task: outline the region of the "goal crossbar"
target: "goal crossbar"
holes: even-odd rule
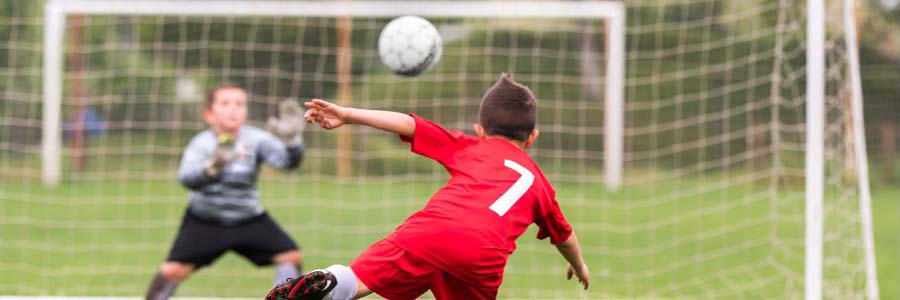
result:
[[[141,0],[134,1],[94,0],[54,1],[49,2],[61,12],[71,14],[87,14],[110,15],[120,14],[135,15],[226,16],[247,16],[336,17],[342,16],[361,17],[387,17],[411,14],[426,17],[489,17],[512,18],[582,18],[591,19],[624,17],[624,6],[621,2],[603,1],[569,2],[524,2],[446,1],[425,2],[417,1],[269,1],[217,1],[213,0],[191,1],[163,1]]]

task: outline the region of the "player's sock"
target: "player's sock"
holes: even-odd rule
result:
[[[281,263],[276,265],[275,270],[275,274],[273,286],[276,286],[284,282],[290,278],[296,278],[300,276],[300,265],[296,265],[291,263]]]
[[[146,300],[166,300],[170,298],[174,293],[179,283],[178,281],[170,280],[165,278],[161,274],[157,273],[154,278],[149,287],[146,296]]]
[[[331,273],[335,276],[337,284],[335,288],[330,293],[332,300],[352,300],[357,292],[357,278],[353,272],[349,267],[342,265],[333,265],[326,268],[325,270]]]

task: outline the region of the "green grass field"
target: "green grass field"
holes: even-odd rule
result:
[[[772,216],[767,189],[752,183],[733,183],[723,188],[704,188],[704,182],[722,183],[721,178],[680,178],[649,186],[633,186],[617,193],[606,192],[598,185],[566,183],[556,184],[562,208],[578,232],[592,271],[591,291],[581,293],[574,282],[564,281],[564,262],[547,242],[534,240],[534,227],[519,239],[519,250],[511,257],[500,298],[617,298],[642,297],[726,299],[796,298],[802,285],[802,246],[802,220],[760,221]],[[142,295],[158,263],[164,259],[185,206],[186,192],[173,181],[106,180],[69,182],[54,190],[43,189],[37,182],[11,178],[0,181],[0,266],[0,295]],[[304,247],[307,268],[347,262],[372,243],[387,234],[409,214],[422,206],[443,178],[439,176],[417,176],[392,180],[369,179],[365,182],[335,183],[331,180],[267,174],[260,184],[265,206]],[[179,288],[178,296],[261,296],[271,284],[272,269],[258,269],[231,253],[210,268],[202,270]],[[874,187],[875,230],[882,299],[898,299],[899,262],[896,253],[900,252],[899,190]],[[802,216],[802,192],[795,190],[779,191],[779,216]],[[769,241],[773,236],[784,245],[774,246]]]

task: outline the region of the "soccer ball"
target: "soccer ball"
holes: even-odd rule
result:
[[[410,77],[418,75],[428,70],[439,61],[442,53],[442,41],[439,32],[429,21],[417,16],[401,16],[388,23],[380,33],[378,44],[379,55],[382,63],[396,74]]]

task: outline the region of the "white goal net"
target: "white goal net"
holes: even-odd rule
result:
[[[548,242],[535,240],[534,227],[521,238],[506,270],[500,298],[679,299],[802,299],[809,283],[806,210],[807,140],[807,1],[638,0],[625,2],[588,2],[605,7],[624,7],[624,91],[623,128],[609,128],[609,78],[612,14],[578,12],[579,6],[541,11],[535,2],[488,2],[498,9],[463,15],[433,11],[420,13],[436,25],[444,40],[443,58],[435,68],[417,78],[396,77],[377,60],[377,34],[402,5],[387,3],[351,17],[337,17],[326,2],[283,2],[284,14],[248,14],[276,2],[256,1],[11,1],[0,4],[0,295],[140,296],[165,258],[187,204],[187,193],[175,180],[176,167],[189,138],[207,127],[201,118],[204,89],[224,82],[245,87],[250,95],[250,124],[261,126],[282,99],[324,98],[359,107],[416,113],[450,128],[471,132],[482,94],[504,71],[532,89],[538,97],[540,139],[530,152],[554,185],[564,212],[578,233],[593,279],[588,292],[565,280],[565,262]],[[348,262],[416,211],[449,178],[442,166],[413,154],[395,136],[356,126],[336,133],[310,127],[305,134],[307,153],[298,172],[263,171],[259,184],[262,204],[303,248],[307,269]],[[823,217],[820,291],[825,299],[864,299],[866,287],[865,213],[861,213],[852,88],[842,1],[826,1],[823,136]],[[213,297],[258,297],[270,288],[273,270],[257,268],[231,253],[179,286],[178,296]],[[621,175],[608,171],[620,164],[609,161],[609,132],[622,132]],[[48,87],[58,86],[59,116],[48,106]],[[44,12],[65,18],[64,30],[55,33]],[[149,13],[136,3],[175,7],[171,13]],[[422,1],[401,10],[413,11],[436,2]],[[367,1],[338,2],[349,11]],[[61,72],[43,69],[57,57]],[[59,133],[57,149],[44,127]],[[621,187],[608,186],[611,174],[621,181]]]

